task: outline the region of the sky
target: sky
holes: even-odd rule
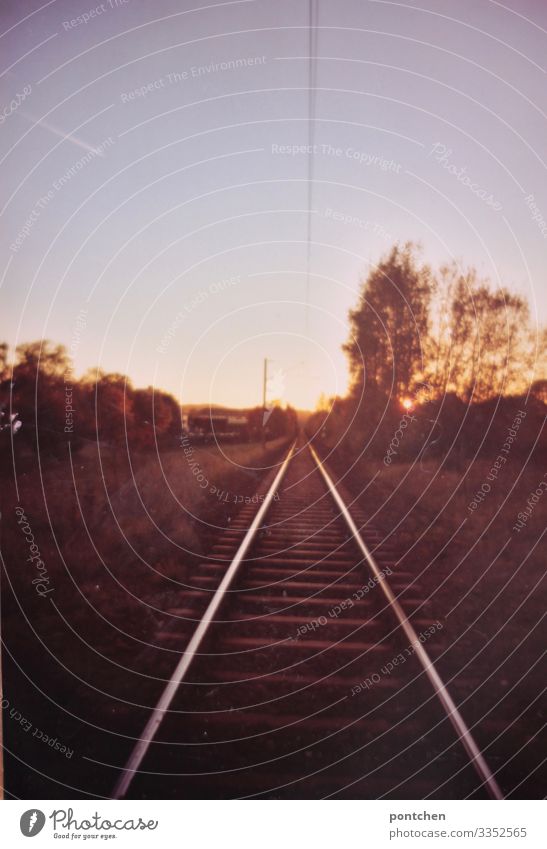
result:
[[[246,0],[224,3],[171,0],[40,1],[2,0],[0,16],[0,151],[1,171],[0,292],[3,338],[12,346],[44,337],[68,346],[78,374],[92,367],[124,373],[138,386],[155,385],[174,393],[183,403],[214,403],[244,406],[261,403],[263,360],[268,358],[269,392],[298,407],[313,407],[319,395],[343,394],[347,388],[347,363],[341,347],[348,334],[347,313],[357,300],[361,280],[395,241],[421,243],[424,260],[436,266],[454,259],[473,265],[496,286],[504,285],[528,297],[535,321],[547,320],[544,252],[547,245],[546,108],[547,3],[542,0],[385,2],[381,0],[317,0],[310,40],[308,0]]]

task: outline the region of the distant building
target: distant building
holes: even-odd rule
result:
[[[250,432],[250,424],[248,415],[241,412],[196,410],[182,414],[182,426],[184,431],[194,438],[206,440],[213,439],[223,440],[228,439],[248,439]]]

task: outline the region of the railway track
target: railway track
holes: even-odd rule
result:
[[[410,577],[396,568],[392,551],[380,545],[380,534],[365,526],[365,517],[357,511],[348,512],[341,495],[311,447],[301,442],[292,447],[274,479],[260,494],[260,506],[247,504],[218,542],[207,561],[197,566],[181,606],[169,611],[173,626],[158,636],[169,649],[188,644],[119,777],[112,796],[139,798],[502,798],[501,790],[432,662],[442,623],[421,614],[408,618],[397,598],[398,587]]]

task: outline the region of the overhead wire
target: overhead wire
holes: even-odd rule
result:
[[[317,54],[318,32],[318,0],[308,0],[308,157],[307,180],[307,235],[306,262],[305,307],[306,336],[308,336],[309,326],[309,311],[312,241],[313,192],[315,157],[315,122],[317,91]]]

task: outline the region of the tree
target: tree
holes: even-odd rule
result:
[[[5,343],[0,343],[0,381],[4,381],[8,375],[8,358],[9,346]]]
[[[19,414],[19,418],[22,423],[21,440],[27,444],[36,442],[40,449],[56,451],[63,440],[65,421],[65,376],[72,368],[66,348],[61,345],[54,345],[46,339],[36,342],[19,345],[16,349],[16,357],[9,389],[11,409]]]
[[[181,417],[180,408],[176,400],[170,394],[149,387],[145,389],[135,390],[133,398],[134,402],[133,444],[141,447],[150,448],[154,446],[156,440],[160,440],[179,429]]]
[[[21,344],[16,349],[16,364],[14,373],[18,379],[27,378],[35,381],[37,377],[46,378],[62,378],[71,368],[71,361],[64,345],[53,345],[48,339],[31,343]]]
[[[493,291],[488,281],[479,280],[474,268],[463,270],[455,263],[442,269],[437,284],[436,315],[430,340],[429,379],[439,395],[453,391],[465,402],[480,402],[497,395],[522,392],[533,363],[533,350],[528,307],[526,300],[502,287]]]
[[[547,405],[547,379],[542,379],[534,381],[531,388],[531,392],[534,397],[539,401]]]
[[[350,337],[344,348],[349,359],[353,395],[359,394],[365,383],[370,384],[383,395],[394,394],[399,397],[411,390],[413,384],[421,379],[425,372],[425,355],[429,326],[429,312],[433,286],[431,272],[427,266],[418,264],[416,245],[408,243],[401,247],[396,245],[370,273],[362,287],[357,307],[350,311]]]
[[[100,370],[90,370],[84,375],[83,384],[87,391],[88,399],[88,405],[92,407],[96,423],[95,438],[110,443],[124,444],[126,431],[132,431],[134,423],[134,392],[130,381],[126,376],[116,373],[105,373]]]

